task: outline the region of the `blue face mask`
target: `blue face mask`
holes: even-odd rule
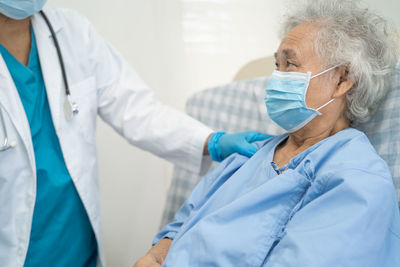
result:
[[[318,111],[330,103],[335,100],[332,99],[317,109],[308,108],[305,102],[306,95],[310,80],[334,69],[341,65],[337,65],[311,77],[311,72],[306,73],[294,72],[286,72],[274,71],[268,82],[265,99],[268,113],[271,119],[281,127],[290,133],[299,130],[317,116],[322,114]]]
[[[13,19],[18,20],[24,19],[40,11],[43,7],[47,1],[48,0],[0,0],[0,13],[1,13],[6,16]]]

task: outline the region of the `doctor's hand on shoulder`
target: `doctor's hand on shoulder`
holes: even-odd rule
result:
[[[224,132],[217,132],[211,135],[208,140],[208,152],[214,161],[220,162],[229,156],[234,153],[238,153],[245,156],[250,157],[254,155],[258,150],[255,146],[250,143],[265,140],[270,138],[273,136],[253,131],[247,131],[247,132],[228,134]]]

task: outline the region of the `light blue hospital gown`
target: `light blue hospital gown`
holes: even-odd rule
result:
[[[202,179],[176,215],[174,221],[161,230],[155,238],[154,243],[166,237],[174,239],[163,265],[168,267],[199,266],[243,267],[248,266],[305,266],[332,267],[336,266],[367,267],[393,267],[400,266],[400,216],[395,191],[389,170],[385,162],[379,157],[367,138],[362,132],[349,128],[321,141],[292,159],[283,173],[278,175],[272,163],[275,147],[288,136],[284,135],[259,143],[262,147],[251,159],[235,154],[227,159],[217,168]]]

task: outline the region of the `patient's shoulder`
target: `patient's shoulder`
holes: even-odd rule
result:
[[[270,137],[272,138],[269,138],[265,140],[260,141],[252,142],[252,146],[253,144],[257,149],[261,149],[263,147],[273,139],[275,137]]]
[[[253,145],[259,149],[260,149],[268,145],[268,144],[272,145],[276,144],[276,143],[281,141],[286,138],[287,138],[288,134],[281,134],[283,135],[271,136],[270,138],[260,141],[252,142]]]
[[[379,176],[391,177],[387,163],[382,159],[370,142],[366,135],[362,132],[352,128],[349,128],[331,137],[310,155],[310,157],[315,165],[316,171],[321,168],[321,171],[337,171],[345,169],[356,169],[373,173],[379,174]]]

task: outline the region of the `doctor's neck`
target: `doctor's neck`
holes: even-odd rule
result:
[[[4,46],[18,61],[25,65],[27,64],[29,55],[31,42],[30,25],[30,18],[19,20],[15,20],[7,17],[0,13],[0,44]]]

